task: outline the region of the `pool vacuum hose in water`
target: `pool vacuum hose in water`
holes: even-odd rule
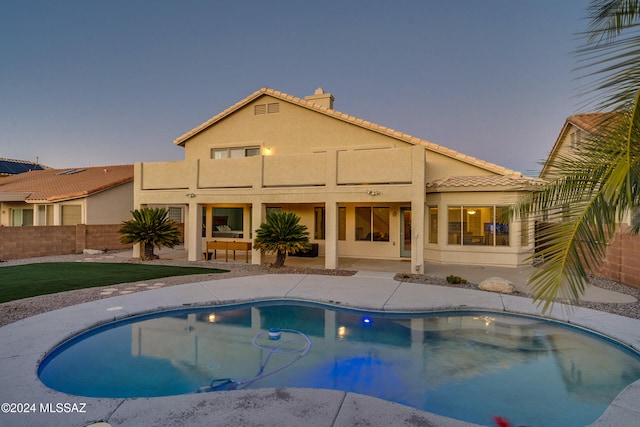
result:
[[[238,381],[231,378],[223,378],[213,379],[208,385],[197,388],[197,392],[205,392],[229,390],[235,390],[240,388],[249,386],[259,380],[279,372],[291,366],[310,351],[312,344],[311,339],[305,334],[299,331],[291,329],[285,329],[273,328],[268,331],[261,332],[254,337],[252,341],[253,345],[267,354],[260,366],[258,373],[252,378],[244,380]],[[295,356],[290,361],[269,371],[265,372],[266,368],[274,354],[290,354]],[[299,344],[292,347],[291,344]]]

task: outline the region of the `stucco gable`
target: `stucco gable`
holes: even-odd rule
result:
[[[622,115],[618,112],[594,112],[592,113],[585,113],[572,115],[567,118],[547,158],[539,175],[540,178],[546,178],[549,174],[551,170],[551,164],[563,148],[569,134],[575,130],[579,130],[589,134],[597,132],[602,125],[612,119]]]
[[[259,90],[246,97],[203,123],[175,139],[174,144],[184,147],[185,143],[191,138],[261,97],[268,96],[290,103],[371,131],[414,145],[422,145],[428,150],[500,175],[521,175],[521,173],[462,153],[411,135],[344,113],[331,109],[325,106],[278,91],[264,86]]]

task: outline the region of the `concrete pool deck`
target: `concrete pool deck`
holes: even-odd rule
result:
[[[379,271],[360,271],[354,276],[339,276],[292,274],[258,275],[207,281],[150,290],[93,301],[34,316],[0,328],[0,403],[15,403],[14,409],[29,403],[29,413],[5,413],[5,405],[0,413],[0,425],[15,426],[86,426],[98,423],[114,426],[220,426],[224,425],[263,426],[340,426],[371,425],[464,427],[473,425],[371,397],[340,391],[295,388],[246,390],[221,393],[207,393],[154,398],[115,399],[76,397],[46,388],[37,377],[38,361],[52,348],[66,339],[92,326],[137,314],[169,308],[271,299],[290,299],[323,302],[348,307],[378,310],[427,311],[449,308],[480,309],[540,315],[539,309],[526,298],[478,291],[400,282],[393,279],[394,273]],[[584,308],[575,308],[557,304],[547,317],[571,323],[602,333],[636,349],[640,349],[640,320],[632,319]],[[640,416],[640,380],[625,388],[594,426],[637,426]]]

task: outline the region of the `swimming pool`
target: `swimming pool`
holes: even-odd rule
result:
[[[579,329],[532,317],[482,312],[403,313],[395,314],[350,310],[317,304],[271,301],[260,303],[178,310],[135,317],[96,328],[65,342],[46,356],[38,368],[39,378],[51,388],[74,395],[100,397],[148,397],[250,387],[307,387],[335,389],[365,394],[466,421],[489,425],[492,415],[506,416],[517,424],[583,426],[594,421],[625,386],[640,378],[640,357],[626,348],[600,336]],[[270,328],[281,328],[280,340],[269,340]]]

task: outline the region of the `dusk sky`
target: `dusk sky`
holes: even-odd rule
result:
[[[575,51],[581,44],[578,34],[586,29],[585,10],[589,0],[526,0],[274,1],[83,1],[57,1],[5,0],[0,5],[0,157],[36,161],[57,168],[110,165],[183,159],[183,149],[172,144],[174,139],[264,86],[303,98],[320,86],[335,97],[334,109],[536,177],[567,116],[580,112]]]

